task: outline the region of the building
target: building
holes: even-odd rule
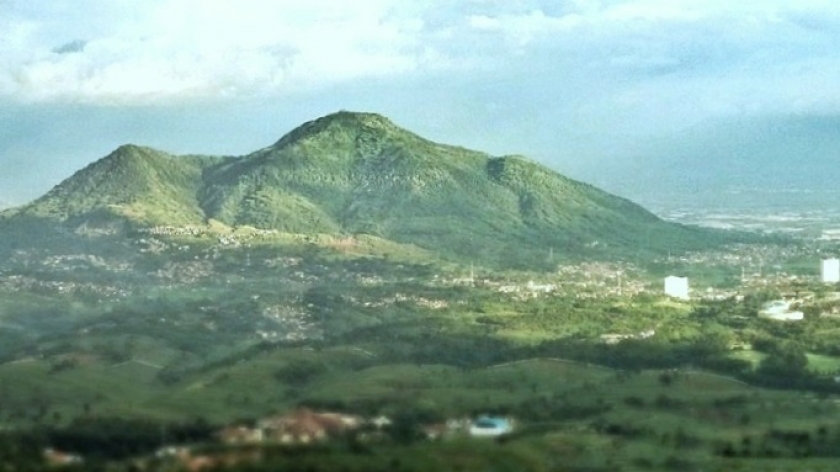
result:
[[[667,276],[664,281],[664,293],[668,296],[682,300],[689,300],[689,283],[687,277],[679,276]]]
[[[56,450],[51,448],[48,448],[43,451],[43,457],[46,464],[53,467],[62,467],[75,464],[79,464],[84,462],[82,457],[78,455]]]
[[[512,421],[506,418],[502,418],[483,416],[474,421],[469,428],[469,435],[476,437],[495,437],[509,433],[513,430]]]
[[[263,432],[265,441],[287,444],[305,444],[326,439],[327,437],[358,428],[362,422],[361,418],[355,416],[336,413],[317,413],[305,408],[301,408],[286,415],[266,418],[259,421],[258,426]]]
[[[771,319],[779,321],[800,321],[804,319],[804,313],[801,311],[791,309],[792,303],[784,300],[777,300],[766,303],[758,313],[759,317]]]
[[[254,444],[262,442],[264,439],[264,434],[262,429],[256,428],[251,428],[244,426],[230,426],[218,432],[217,436],[223,443],[232,445],[247,444]]]
[[[821,278],[823,283],[836,283],[840,282],[840,259],[834,258],[831,258],[822,260],[821,267]]]

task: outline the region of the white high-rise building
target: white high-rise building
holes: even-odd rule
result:
[[[821,278],[823,283],[836,283],[840,282],[840,259],[834,258],[831,258],[822,260],[821,267]]]
[[[664,290],[665,294],[671,297],[683,300],[689,300],[689,283],[687,277],[677,276],[667,276],[664,281]]]

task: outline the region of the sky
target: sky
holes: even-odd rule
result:
[[[772,159],[786,161],[773,169],[793,169],[804,144],[840,133],[840,63],[840,2],[833,0],[367,0],[0,0],[0,201],[19,205],[39,196],[77,170],[128,142],[176,153],[242,155],[270,144],[301,123],[338,110],[378,112],[426,138],[495,154],[524,154],[561,172],[634,198],[671,187],[650,184],[691,179],[708,161],[725,170],[728,155],[750,156],[754,166],[770,148],[787,150]],[[723,129],[726,144],[715,143],[717,156],[708,156],[706,136],[720,136]],[[824,161],[837,156],[837,148],[824,144],[819,152]],[[790,133],[799,133],[790,143],[781,138]]]

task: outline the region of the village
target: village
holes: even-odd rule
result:
[[[143,235],[137,242],[141,251],[163,256],[174,252],[178,257],[162,257],[159,267],[147,266],[139,277],[153,282],[160,294],[177,293],[200,286],[247,287],[249,279],[268,276],[275,286],[299,287],[282,296],[267,291],[240,294],[245,311],[232,311],[223,303],[200,302],[197,321],[175,313],[153,317],[155,326],[162,330],[202,330],[235,335],[230,326],[244,327],[247,344],[266,346],[296,345],[311,350],[310,344],[325,345],[329,339],[323,311],[344,309],[318,307],[304,296],[309,287],[340,285],[363,288],[338,293],[327,302],[363,313],[385,313],[407,307],[413,313],[452,313],[471,309],[471,293],[512,307],[545,302],[614,305],[659,305],[687,311],[698,305],[725,301],[739,303],[755,292],[775,294],[754,315],[777,323],[799,323],[810,317],[840,317],[840,260],[805,244],[788,246],[734,245],[722,250],[663,257],[647,262],[625,260],[571,263],[559,263],[553,272],[496,272],[470,264],[419,278],[411,274],[355,270],[323,260],[308,260],[302,255],[256,256],[249,244],[275,235],[264,233],[221,237],[211,244],[199,247],[166,239],[175,236],[200,236],[204,234],[164,227]],[[467,408],[462,415],[435,418],[407,417],[399,412],[366,416],[347,413],[340,408],[300,406],[247,421],[235,421],[218,427],[210,440],[192,444],[162,441],[156,452],[131,459],[137,470],[203,470],[259,461],[265,447],[305,447],[349,441],[365,444],[392,444],[404,441],[443,441],[503,438],[529,425],[523,419]],[[139,267],[129,258],[94,256],[83,252],[46,256],[20,251],[0,272],[0,290],[10,293],[28,292],[70,299],[85,297],[99,301],[121,301],[144,295],[136,281]],[[620,348],[623,342],[657,340],[659,325],[651,323],[618,330],[600,329],[593,334],[593,342],[611,348]],[[55,466],[84,465],[88,457],[49,447],[42,452],[45,463]],[[78,329],[80,339],[123,329],[118,318]],[[163,365],[147,363],[126,353],[129,360],[153,371],[163,371]],[[354,348],[373,359],[379,358],[361,348]],[[741,349],[752,350],[748,344],[736,343]]]
[[[416,422],[404,419],[393,419],[385,415],[368,418],[342,413],[318,411],[302,407],[285,414],[269,416],[246,424],[233,424],[216,431],[213,441],[225,450],[212,449],[213,444],[180,445],[163,445],[152,454],[134,459],[131,463],[139,470],[158,470],[162,467],[172,466],[191,471],[196,471],[259,461],[261,456],[259,448],[267,446],[306,446],[346,438],[363,443],[378,443],[387,442],[410,443],[418,440],[439,441],[460,437],[464,438],[491,439],[512,433],[515,429],[516,419],[509,417],[483,415],[473,418],[452,418],[436,422]],[[83,464],[86,459],[80,455],[49,448],[43,451],[45,464],[55,467]]]
[[[692,289],[689,276],[669,274],[658,284],[639,276],[639,269],[628,263],[590,263],[561,266],[555,274],[516,280],[478,275],[471,270],[468,277],[435,277],[427,282],[429,286],[474,287],[494,292],[513,301],[523,301],[542,297],[573,296],[582,300],[594,298],[616,299],[649,295],[681,303],[730,299],[738,301],[751,291],[771,287],[782,297],[768,302],[758,311],[758,316],[782,322],[796,322],[804,319],[803,305],[814,303],[818,297],[814,287],[833,287],[840,283],[840,260],[833,258],[822,259],[812,275],[790,275],[782,271],[746,274],[743,270],[738,287],[720,289],[711,287]],[[497,438],[512,433],[518,423],[517,418],[487,414],[471,417],[446,418],[438,421],[400,424],[406,420],[382,415],[370,417],[300,407],[286,413],[271,415],[250,422],[229,424],[216,432],[214,442],[227,449],[206,452],[208,444],[190,445],[162,445],[154,455],[135,459],[138,470],[150,470],[165,463],[195,471],[259,460],[262,446],[304,446],[350,437],[362,443],[400,440],[399,435],[409,434],[411,440],[439,441],[455,438]],[[317,340],[323,338],[322,327],[303,309],[281,305],[270,305],[262,310],[261,316],[273,325],[272,329],[262,328],[254,331],[258,340],[271,342]],[[344,297],[344,303],[365,308],[382,308],[398,303],[409,303],[427,310],[440,310],[460,302],[398,292],[378,299],[367,299],[357,296]],[[599,336],[603,344],[614,345],[626,340],[644,340],[657,335],[652,328],[630,333],[605,333]],[[757,256],[754,248],[743,247],[747,251],[739,256],[722,253],[714,261],[734,267],[754,264]],[[43,456],[47,463],[58,466],[83,463],[84,457],[47,448]],[[836,316],[840,306],[840,292],[820,290],[819,301],[828,308],[821,316]],[[308,278],[298,258],[282,258],[265,262],[266,267],[286,267],[300,272],[298,280]],[[20,276],[6,275],[2,278],[6,290],[14,290],[51,287],[23,281]],[[381,286],[388,281],[380,277],[366,275],[354,279],[368,286]],[[680,261],[691,264],[708,264],[709,257],[694,255]],[[85,257],[69,257],[52,261],[85,261]],[[181,278],[180,283],[195,283],[196,277]],[[74,285],[58,286],[54,288],[59,293]],[[168,277],[178,277],[179,270],[174,269]]]
[[[559,263],[553,273],[513,273],[500,275],[484,269],[471,267],[468,273],[439,273],[420,283],[432,287],[465,287],[495,292],[513,302],[543,297],[569,297],[580,300],[629,299],[640,296],[667,296],[677,301],[738,299],[755,290],[775,290],[784,295],[775,306],[762,311],[762,316],[778,319],[798,320],[795,308],[813,300],[813,293],[804,287],[835,282],[837,267],[826,263],[835,259],[823,259],[821,273],[816,272],[824,250],[809,244],[794,244],[786,246],[735,244],[723,249],[663,257],[643,264],[639,261]],[[252,242],[278,236],[276,231],[254,230],[220,236],[216,242],[200,249],[170,239],[174,237],[204,237],[215,234],[203,227],[157,227],[139,232],[136,243],[142,250],[160,254],[173,251],[196,254],[165,261],[161,267],[148,271],[145,276],[164,290],[179,290],[200,284],[229,283],[247,280],[248,271],[277,272],[277,283],[316,285],[322,283],[350,283],[365,287],[380,287],[400,281],[392,276],[334,270],[323,264],[304,263],[300,256],[254,258],[248,248]],[[101,300],[125,299],[140,293],[128,275],[137,270],[133,262],[82,253],[44,256],[19,250],[0,272],[0,288],[9,292],[30,292],[69,296],[83,295]],[[320,339],[322,328],[305,307],[287,303],[263,307],[260,314],[270,325],[262,325],[253,332],[257,339],[268,341]],[[407,303],[429,310],[441,310],[464,301],[398,291],[388,294],[387,290],[376,296],[349,295],[341,297],[348,305],[372,309]],[[700,278],[692,277],[690,290],[688,276],[676,272],[658,281],[643,267],[651,264],[663,267],[681,267]],[[230,271],[218,266],[223,258],[229,265],[231,257],[221,255],[232,250],[238,253],[241,275],[230,275]],[[790,260],[814,260],[812,271],[792,270],[785,263]],[[724,284],[703,276],[706,271],[727,274]],[[86,271],[101,274],[82,282],[72,275]],[[828,306],[826,317],[838,313],[840,307]],[[298,235],[301,242],[314,241],[313,237]],[[330,240],[329,244],[341,246],[342,242]],[[610,340],[618,339],[610,333],[605,333]],[[631,335],[645,337],[642,332]]]

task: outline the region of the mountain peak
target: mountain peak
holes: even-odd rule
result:
[[[364,126],[387,129],[388,128],[396,128],[396,126],[386,117],[377,113],[367,112],[356,112],[344,110],[326,115],[315,120],[317,122],[323,122],[329,124],[336,124],[344,126]]]
[[[139,152],[145,150],[150,150],[151,148],[130,143],[125,144],[121,145],[112,152],[115,153]]]
[[[100,162],[117,162],[139,160],[144,160],[164,155],[169,156],[168,153],[149,147],[128,143],[119,146],[109,154],[100,160]]]
[[[282,147],[322,134],[358,136],[361,132],[376,132],[389,134],[398,133],[410,133],[396,125],[388,118],[380,114],[367,112],[356,112],[341,110],[305,123],[284,135],[273,147]]]

